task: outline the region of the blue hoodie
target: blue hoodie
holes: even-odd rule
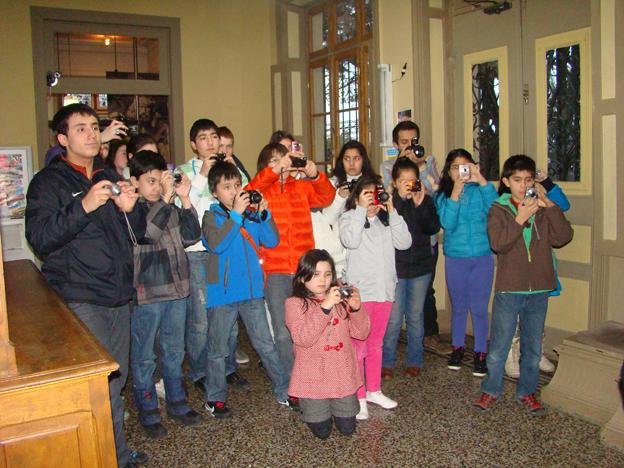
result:
[[[443,247],[445,256],[462,258],[488,255],[492,254],[487,233],[488,212],[494,201],[498,198],[498,193],[491,182],[484,186],[474,183],[465,183],[463,192],[458,201],[453,200],[442,192],[438,192],[435,198],[435,203],[444,233],[444,242]]]
[[[259,249],[261,245],[267,248],[275,247],[279,242],[279,234],[275,223],[269,211],[265,211],[266,216],[260,216],[257,221],[252,221],[237,212],[229,210],[219,203],[213,205],[204,214],[202,224],[202,242],[209,254],[206,266],[207,298],[207,308],[253,299],[264,298],[264,273],[256,250],[242,233],[241,228],[245,229]]]

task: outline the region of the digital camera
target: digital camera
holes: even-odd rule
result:
[[[536,187],[530,187],[526,189],[525,196],[524,198],[527,199],[533,199],[538,198],[538,194],[536,189],[534,188]]]
[[[298,141],[294,140],[291,145],[291,151],[294,152],[301,152],[302,147],[300,143]]]
[[[421,182],[418,178],[417,180],[408,182],[407,185],[408,191],[413,192],[419,192],[422,190],[422,186]]]
[[[353,287],[351,286],[342,286],[338,288],[338,290],[342,299],[345,300],[351,297],[353,293]]]
[[[113,196],[119,196],[122,192],[121,187],[115,183],[110,184],[112,185],[107,185],[106,188],[108,188]]]
[[[418,137],[414,137],[411,141],[410,147],[409,147],[413,152],[417,159],[418,158],[423,158],[425,155],[425,148],[421,145],[419,143],[419,139]]]
[[[352,192],[359,180],[359,178],[357,179],[352,179],[351,181],[345,182],[347,183],[343,185],[346,186],[350,193]]]
[[[257,204],[261,202],[263,197],[262,198],[262,194],[258,191],[254,190],[245,191],[240,194],[246,193],[249,195],[249,199],[251,204]]]
[[[211,159],[215,159],[217,162],[221,162],[225,161],[226,155],[225,153],[218,153],[211,157]]]
[[[388,192],[386,192],[383,186],[376,186],[374,192],[374,205],[379,205],[384,204],[389,201],[390,196]]]
[[[470,166],[466,164],[461,164],[463,165],[459,165],[459,177],[464,180],[468,180],[469,179],[471,174],[470,170]]]
[[[291,167],[296,168],[303,168],[305,167],[307,163],[307,159],[305,156],[303,157],[290,156],[292,163],[291,162]]]
[[[181,183],[182,179],[182,174],[180,173],[177,173],[173,174],[174,183],[177,184]]]

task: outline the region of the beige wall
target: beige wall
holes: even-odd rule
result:
[[[259,151],[271,134],[271,96],[270,69],[273,43],[270,30],[275,0],[196,0],[160,1],[138,0],[128,1],[112,0],[102,3],[76,0],[36,1],[13,1],[1,0],[2,12],[0,19],[0,69],[4,70],[0,92],[0,146],[32,145],[34,152],[34,160],[38,161],[36,138],[32,48],[31,39],[30,6],[35,6],[89,10],[105,10],[110,12],[164,16],[180,18],[182,57],[183,126],[185,135],[195,119],[209,116],[219,124],[229,126],[236,136],[236,151],[251,171],[255,173],[255,162]],[[191,148],[186,144],[187,157]],[[177,155],[176,160],[185,159]]]

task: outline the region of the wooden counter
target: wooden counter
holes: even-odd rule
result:
[[[0,378],[0,467],[116,467],[116,459],[108,390],[108,375],[117,369],[118,365],[62,300],[49,286],[31,261],[22,260],[4,263],[9,337],[15,349],[16,373]]]

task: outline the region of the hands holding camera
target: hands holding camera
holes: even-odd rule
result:
[[[372,190],[364,189],[360,194],[356,203],[360,206],[367,209],[367,217],[371,218],[375,217],[381,208],[380,205],[374,205],[374,194]]]
[[[120,181],[115,184],[117,190],[121,191],[116,196],[113,192],[113,183],[107,180],[103,180],[93,185],[81,201],[83,208],[87,214],[93,212],[103,205],[111,198],[119,209],[126,212],[131,212],[139,197],[134,187],[128,182],[124,181]]]
[[[325,298],[320,304],[323,309],[330,309],[341,302],[345,302],[352,310],[356,311],[360,309],[361,305],[361,300],[359,292],[359,289],[354,286],[332,286],[328,291]],[[347,290],[349,291],[348,295],[344,292]]]
[[[113,119],[108,126],[101,131],[101,143],[109,142],[113,140],[119,140],[127,136],[128,128],[124,123],[118,120]]]

